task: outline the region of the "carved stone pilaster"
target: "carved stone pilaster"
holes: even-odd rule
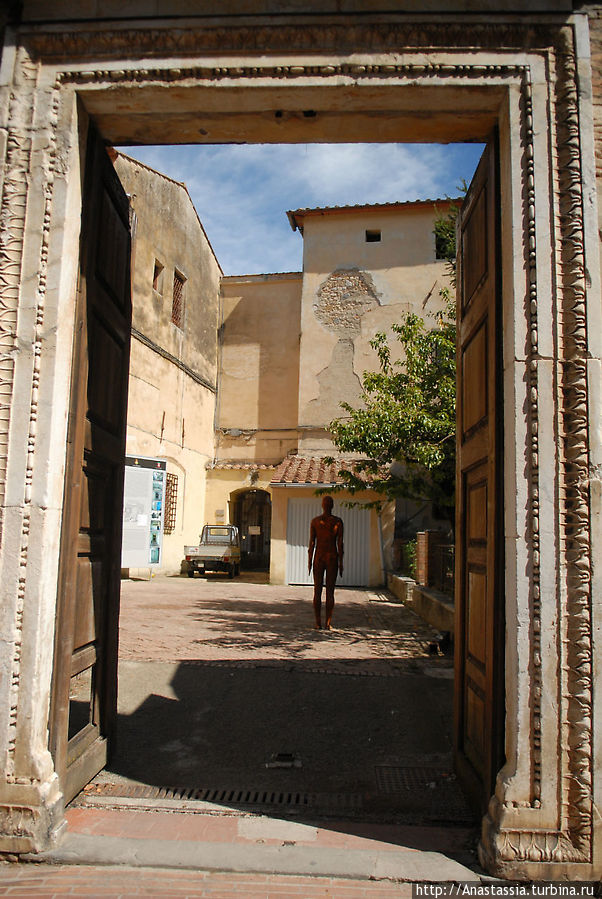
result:
[[[39,88],[40,65],[20,46],[15,56],[14,77],[9,101],[6,152],[1,162],[3,169],[0,224],[0,548],[2,552],[2,668],[11,670],[9,684],[0,679],[0,703],[9,705],[6,731],[0,735],[2,770],[0,781],[0,843],[7,851],[28,851],[45,845],[62,826],[59,785],[47,760],[48,752],[43,736],[46,724],[37,729],[35,745],[27,744],[32,730],[24,699],[38,686],[30,681],[37,660],[27,642],[32,636],[25,630],[26,600],[29,573],[28,560],[32,523],[32,486],[35,461],[41,361],[53,189],[53,167],[59,97],[57,90],[51,100]],[[37,138],[37,163],[45,172],[38,240],[32,237],[30,226]],[[12,466],[25,473],[23,482],[12,482],[10,504],[7,508],[7,480]],[[25,275],[26,243],[36,254],[33,277]],[[46,123],[48,141],[40,152],[39,118]],[[25,458],[11,446],[15,427],[19,435],[13,442],[25,448]],[[16,397],[15,382],[19,375],[20,395]],[[7,588],[8,583],[17,585],[11,594]],[[47,707],[40,707],[41,714],[47,714]],[[29,651],[29,660],[24,659],[26,647]],[[30,770],[23,758],[31,760]]]
[[[32,140],[32,124],[37,73],[37,66],[21,49],[15,69],[15,83],[9,106],[10,121],[4,165],[4,177],[0,215],[0,543],[6,485],[11,407],[14,399],[13,392],[15,361],[17,350],[17,319],[19,304],[28,191],[28,178],[31,162]],[[7,747],[6,774],[8,778],[12,777],[17,724],[23,617],[23,591],[20,586],[13,611],[13,656],[11,669],[9,722]],[[26,561],[26,533],[25,544],[21,543],[21,560]]]
[[[560,711],[558,723],[558,758],[546,760],[559,771],[560,795],[557,830],[537,827],[542,763],[537,731],[541,718],[541,703],[546,687],[541,678],[541,656],[538,637],[542,598],[536,580],[539,559],[537,534],[533,528],[531,553],[533,561],[531,616],[532,700],[533,802],[520,805],[492,799],[484,824],[481,858],[488,868],[506,876],[516,876],[521,870],[534,876],[556,876],[567,864],[579,865],[587,878],[591,875],[593,824],[593,715],[590,516],[589,489],[586,286],[581,157],[576,63],[571,29],[565,27],[556,34],[552,70],[555,74],[551,103],[555,139],[557,189],[555,225],[559,241],[557,254],[559,325],[557,336],[559,380],[558,402],[559,512],[557,519],[559,570],[559,641]],[[530,373],[537,371],[537,330],[532,328]],[[532,425],[531,470],[537,461],[537,423],[531,414]],[[536,480],[532,475],[530,487],[535,517],[538,503]],[[530,388],[531,399],[537,396],[537,384],[533,379]],[[523,808],[534,810],[531,827]],[[514,810],[522,827],[511,825]]]
[[[591,857],[593,772],[592,767],[592,646],[588,415],[586,281],[584,247],[583,199],[576,62],[569,34],[563,33],[557,56],[556,106],[557,114],[559,195],[559,220],[561,239],[559,267],[562,278],[561,308],[563,328],[560,336],[561,406],[561,513],[559,523],[562,543],[567,602],[565,613],[566,626],[563,633],[563,684],[567,715],[564,732],[563,748],[568,757],[568,773],[564,798],[567,829],[574,844],[588,861]]]

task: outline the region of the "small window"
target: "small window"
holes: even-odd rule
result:
[[[176,522],[177,500],[178,480],[178,476],[172,473],[167,472],[166,475],[164,504],[164,533],[167,535],[174,533]]]
[[[381,242],[381,230],[365,230],[365,238],[366,242]]]
[[[164,267],[159,261],[155,259],[154,267],[153,280],[153,288],[157,293],[162,294],[163,292],[163,277]]]
[[[172,309],[171,320],[178,328],[182,328],[184,313],[184,289],[185,279],[177,270],[174,271],[173,292]]]

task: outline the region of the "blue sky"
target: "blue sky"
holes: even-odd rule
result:
[[[286,214],[286,210],[307,207],[391,202],[455,196],[463,178],[469,183],[482,151],[482,146],[474,144],[433,145],[401,144],[287,144],[245,145],[210,146],[153,146],[120,148],[125,153],[179,181],[185,182],[223,270],[226,275],[300,270],[302,266],[302,237],[291,230]]]

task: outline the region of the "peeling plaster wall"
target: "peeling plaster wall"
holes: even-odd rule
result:
[[[378,359],[369,342],[379,331],[388,331],[406,312],[413,311],[427,319],[444,308],[438,291],[448,284],[444,262],[436,260],[433,227],[438,211],[429,204],[393,209],[350,209],[306,215],[304,221],[304,273],[303,280],[299,404],[299,425],[307,430],[302,434],[300,451],[325,451],[329,445],[322,429],[341,413],[340,402],[345,400],[356,406],[360,401],[362,372],[378,369]],[[366,242],[367,230],[380,232],[381,242]],[[443,212],[448,206],[444,202],[439,208]]]

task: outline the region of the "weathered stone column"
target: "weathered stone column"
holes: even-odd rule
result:
[[[64,466],[79,218],[68,207],[73,202],[78,210],[77,179],[71,179],[71,198],[64,177],[69,166],[73,175],[78,169],[73,97],[65,97],[62,109],[53,77],[45,79],[42,66],[15,42],[15,34],[8,30],[0,75],[1,152],[0,273],[0,505],[1,516],[0,593],[2,611],[0,649],[0,850],[19,852],[39,849],[53,840],[63,825],[61,792],[48,748],[48,724]],[[63,242],[70,248],[65,258]]]

